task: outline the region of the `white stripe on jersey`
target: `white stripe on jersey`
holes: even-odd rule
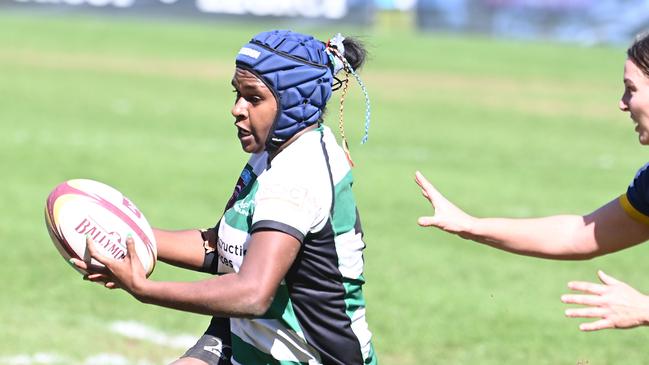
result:
[[[356,234],[354,229],[339,235],[335,239],[335,243],[338,259],[338,267],[342,275],[345,277],[353,279],[357,279],[363,274],[363,261],[362,250],[364,246],[360,233]]]
[[[365,316],[366,310],[364,306],[355,311],[352,317],[352,322],[351,326],[352,330],[358,339],[361,347],[361,351],[364,359],[367,359],[369,357],[371,348],[371,337],[372,335],[369,329],[368,323],[366,321]]]
[[[280,321],[271,319],[249,319],[231,318],[231,329],[232,333],[259,350],[266,349],[270,349],[270,353],[276,360],[285,361],[304,362],[306,363],[314,361],[320,362],[318,353],[314,348],[307,344],[303,334],[284,328]]]

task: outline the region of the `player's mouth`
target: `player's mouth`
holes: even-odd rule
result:
[[[238,138],[242,139],[247,137],[251,136],[251,135],[250,131],[247,130],[237,126],[238,133],[237,131]]]

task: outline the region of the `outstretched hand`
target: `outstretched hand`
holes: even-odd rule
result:
[[[445,198],[418,170],[415,174],[415,179],[418,185],[421,187],[423,196],[429,200],[434,210],[434,216],[423,216],[418,218],[418,224],[424,227],[433,226],[441,229],[447,232],[454,233],[466,238],[470,235],[470,227],[474,224],[475,218],[467,214]]]
[[[104,255],[98,251],[93,241],[90,237],[86,238],[87,249],[90,257],[87,261],[71,258],[70,262],[78,268],[88,272],[84,279],[101,284],[110,289],[121,288],[135,295],[140,288],[142,283],[146,280],[146,274],[142,264],[137,255],[135,250],[133,238],[128,236],[126,240],[126,255],[123,259],[119,260]],[[102,268],[90,264],[90,258],[95,259],[106,267]]]
[[[587,306],[582,308],[570,308],[565,311],[566,316],[576,318],[598,318],[593,322],[583,323],[578,327],[583,331],[592,331],[611,328],[626,329],[649,324],[649,297],[639,292],[631,286],[608,275],[601,270],[597,273],[602,284],[578,281],[569,282],[568,287],[572,290],[579,291],[586,294],[566,294],[561,297],[562,302],[570,304],[579,304]]]

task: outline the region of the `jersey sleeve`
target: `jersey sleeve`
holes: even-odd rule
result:
[[[629,216],[638,221],[649,225],[649,164],[647,164],[638,170],[633,180],[628,187],[626,194],[621,195],[619,199],[621,206]]]
[[[285,169],[279,169],[259,180],[259,187],[255,197],[255,206],[252,221],[251,233],[263,229],[277,230],[290,235],[302,242],[309,231],[326,220],[328,208],[324,202],[331,199],[331,184],[324,184],[329,181],[328,176],[317,176],[323,172],[312,169],[303,170],[293,167]]]

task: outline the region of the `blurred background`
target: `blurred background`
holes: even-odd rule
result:
[[[416,217],[432,213],[412,178],[419,169],[451,200],[475,215],[524,217],[561,213],[586,214],[621,194],[647,158],[628,117],[618,111],[626,46],[649,25],[649,1],[627,0],[141,0],[0,0],[0,345],[0,365],[142,365],[165,364],[181,355],[204,332],[210,318],[141,304],[128,295],[84,282],[59,256],[45,230],[43,211],[47,195],[58,183],[71,178],[92,178],[116,187],[127,195],[156,227],[174,229],[214,226],[248,156],[241,151],[230,110],[234,99],[230,85],[236,52],[257,32],[286,27],[326,40],[338,32],[359,37],[371,53],[361,75],[371,97],[371,122],[368,144],[360,145],[365,113],[364,93],[354,84],[345,104],[345,129],[354,162],[354,189],[365,232],[368,318],[381,364],[548,364],[649,364],[645,348],[649,335],[645,329],[579,333],[579,320],[565,318],[559,298],[570,280],[595,280],[599,268],[649,293],[646,264],[649,244],[585,262],[565,262],[527,258],[498,251],[416,225]],[[196,280],[206,276],[159,264],[152,275],[153,280]],[[326,122],[337,130],[339,94],[333,93]]]
[[[642,0],[308,0],[304,1],[288,0],[197,0],[193,1],[185,0],[0,0],[0,10],[25,9],[53,15],[80,12],[89,12],[102,15],[127,15],[147,18],[158,17],[180,17],[186,20],[236,18],[243,21],[258,18],[288,21],[292,24],[303,22],[340,22],[364,26],[374,25],[381,12],[400,12],[413,18],[413,26],[422,31],[466,32],[512,38],[539,39],[573,42],[588,45],[625,42],[645,26],[649,20],[649,2]]]

